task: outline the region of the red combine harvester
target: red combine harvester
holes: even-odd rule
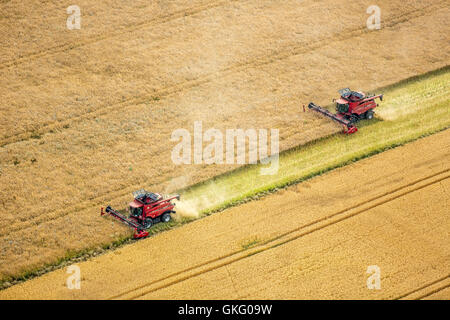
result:
[[[333,100],[336,104],[336,115],[323,108],[316,105],[312,102],[308,105],[308,108],[320,113],[343,125],[344,127],[344,133],[349,134],[355,133],[358,130],[354,123],[361,119],[372,119],[374,115],[374,110],[378,105],[375,101],[376,97],[383,101],[383,95],[369,95],[367,96],[361,92],[352,91],[348,88],[339,90],[339,94],[342,96],[337,100]]]
[[[175,199],[179,200],[181,196],[177,195],[164,199],[160,194],[156,193],[148,192],[144,190],[140,190],[133,192],[134,200],[129,203],[129,207],[130,215],[127,217],[109,206],[106,207],[105,212],[101,207],[101,215],[107,213],[135,230],[134,238],[143,238],[148,236],[150,234],[145,230],[150,228],[154,224],[160,222],[169,222],[171,219],[171,213],[176,213],[173,209],[176,205],[170,201]]]

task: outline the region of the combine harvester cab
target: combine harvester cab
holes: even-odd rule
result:
[[[175,213],[174,208],[176,204],[171,201],[175,199],[180,200],[180,196],[176,195],[165,199],[163,196],[157,193],[148,192],[144,190],[139,190],[134,192],[133,191],[134,200],[129,203],[129,209],[130,215],[127,217],[116,210],[113,209],[109,206],[107,206],[104,212],[102,207],[101,210],[101,215],[107,213],[135,230],[134,238],[140,238],[147,237],[149,234],[147,230],[153,225],[160,222],[169,222],[171,219],[171,213]]]
[[[352,91],[348,88],[339,90],[339,94],[342,96],[337,100],[333,100],[336,104],[336,115],[326,109],[314,104],[313,102],[309,103],[308,108],[321,114],[343,125],[344,127],[344,133],[349,134],[357,132],[358,130],[355,123],[361,119],[373,119],[374,114],[374,110],[378,105],[375,101],[378,97],[382,102],[383,98],[383,94],[366,96],[363,92]]]

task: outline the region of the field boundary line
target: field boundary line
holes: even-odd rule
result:
[[[198,271],[157,287],[131,297],[129,299],[135,299],[152,292],[160,290],[175,284],[208,272],[244,259],[253,255],[267,251],[298,239],[358,215],[369,210],[402,197],[408,194],[419,190],[444,180],[450,178],[450,174],[438,178],[419,186],[403,192],[399,194],[372,204],[375,200],[409,188],[415,185],[443,174],[448,173],[450,169],[448,169],[435,174],[422,178],[413,182],[385,193],[385,195],[375,197],[370,201],[364,202],[339,211],[279,235],[265,241],[249,249],[236,251],[172,274],[162,278],[113,296],[107,299],[116,299],[138,290],[151,286],[190,271],[203,267],[208,267],[202,270]],[[369,206],[339,218],[305,231],[303,230],[347,212],[352,211],[370,203]],[[213,266],[207,266],[235,255],[241,255]],[[300,231],[304,231],[299,234],[283,240],[287,236]]]
[[[153,92],[148,91],[140,95],[115,103],[101,106],[95,110],[63,119],[45,123],[38,127],[28,131],[20,132],[7,136],[2,137],[0,141],[0,147],[18,142],[30,140],[35,133],[42,135],[48,133],[52,130],[61,129],[70,124],[104,115],[120,107],[124,108],[134,105],[141,104],[156,96],[160,98],[169,96],[176,93],[199,86],[235,73],[244,71],[250,68],[256,68],[274,63],[300,54],[314,51],[328,45],[344,41],[363,34],[371,32],[366,26],[361,26],[356,28],[315,41],[310,42],[302,45],[287,47],[280,50],[272,54],[256,57],[247,61],[233,65],[211,73],[202,75],[194,79],[173,84],[169,86]],[[447,6],[433,3],[420,9],[416,9],[406,13],[393,17],[388,21],[384,23],[384,30],[408,21],[411,19],[423,16],[429,13]]]

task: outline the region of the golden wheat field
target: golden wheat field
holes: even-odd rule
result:
[[[411,299],[421,298],[450,299],[447,288],[450,283],[448,264],[450,253],[449,238],[450,222],[448,217],[450,164],[441,160],[450,158],[450,129],[437,134],[380,154],[270,195],[262,199],[235,207],[78,264],[82,277],[81,290],[69,290],[66,285],[67,274],[64,268],[1,291],[0,298],[5,299],[253,299]],[[381,289],[372,291],[367,288],[367,268],[374,265],[381,269]]]
[[[67,252],[107,243],[130,233],[123,225],[99,217],[99,208],[108,204],[124,209],[134,190],[144,188],[157,192],[170,193],[233,169],[238,165],[197,165],[177,166],[171,160],[171,151],[176,143],[169,140],[174,129],[183,128],[192,131],[194,121],[202,121],[204,128],[275,128],[280,130],[280,151],[341,131],[340,127],[327,120],[301,111],[302,105],[311,101],[328,105],[341,87],[351,87],[368,91],[448,65],[450,54],[442,45],[450,43],[448,20],[450,7],[447,1],[377,1],[382,10],[382,29],[370,32],[366,26],[366,8],[373,3],[365,0],[279,1],[238,0],[220,1],[207,0],[142,1],[76,1],[82,12],[81,30],[68,30],[66,8],[73,3],[62,1],[11,1],[0,2],[0,32],[2,45],[0,55],[0,279],[6,279],[55,261]]]

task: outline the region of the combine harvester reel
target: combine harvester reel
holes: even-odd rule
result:
[[[135,230],[134,239],[148,237],[149,233],[147,230],[156,223],[163,222],[169,222],[171,219],[171,213],[175,213],[174,209],[175,203],[170,202],[175,199],[180,200],[180,196],[176,195],[165,199],[159,194],[145,191],[146,190],[139,190],[134,192],[133,191],[134,200],[129,203],[129,207],[130,215],[127,217],[116,210],[113,209],[109,206],[107,206],[104,212],[102,207],[101,210],[101,215],[108,214],[127,225]]]
[[[313,102],[309,102],[308,108],[321,114],[343,125],[345,134],[352,134],[358,131],[355,123],[361,119],[373,119],[374,114],[374,110],[378,105],[375,101],[376,97],[383,101],[383,94],[366,96],[364,93],[352,91],[348,88],[339,90],[341,97],[337,100],[333,100],[336,104],[336,115],[326,109],[314,104]]]

